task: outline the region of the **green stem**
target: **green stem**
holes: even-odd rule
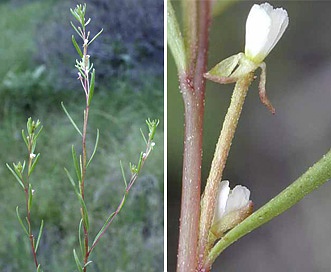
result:
[[[249,73],[238,80],[235,86],[228,111],[225,118],[218,142],[216,146],[214,157],[212,163],[210,172],[205,189],[204,195],[202,199],[201,206],[200,232],[199,235],[199,261],[201,272],[202,270],[203,264],[207,257],[208,251],[210,250],[208,240],[209,232],[213,219],[217,192],[219,183],[222,179],[222,175],[228,156],[231,145],[241,112],[248,89],[253,79],[253,73]]]
[[[331,150],[311,167],[300,177],[283,191],[246,219],[226,234],[213,248],[209,254],[206,264],[207,267],[212,265],[218,255],[225,249],[240,238],[284,212],[298,202],[305,196],[313,191],[323,184],[331,178]]]

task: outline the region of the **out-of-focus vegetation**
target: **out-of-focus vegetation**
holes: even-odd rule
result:
[[[5,272],[18,271],[34,271],[28,242],[22,232],[15,214],[15,206],[24,206],[23,193],[5,166],[5,162],[9,163],[24,159],[25,146],[21,138],[21,130],[25,125],[27,117],[41,120],[44,128],[40,136],[36,152],[40,152],[41,156],[31,181],[36,191],[32,212],[33,227],[38,231],[38,222],[44,218],[45,226],[39,250],[39,258],[45,271],[72,271],[76,268],[71,251],[78,243],[77,234],[79,219],[79,209],[77,199],[63,169],[73,169],[70,151],[72,144],[78,144],[80,139],[59,105],[62,100],[77,123],[81,120],[84,98],[74,72],[75,53],[71,43],[70,8],[76,5],[76,1],[16,1],[5,1],[0,6],[0,26],[2,33],[0,44],[0,163],[0,210],[2,225],[0,232],[0,239],[3,245],[0,250],[0,270]],[[91,110],[89,147],[93,148],[96,128],[100,129],[99,149],[91,165],[86,187],[86,202],[90,211],[91,230],[96,234],[107,216],[116,209],[124,190],[119,161],[128,168],[129,161],[135,163],[144,145],[139,129],[146,131],[145,118],[163,119],[163,1],[114,1],[88,1],[88,16],[92,18],[92,32],[104,28],[103,34],[91,47],[91,58],[97,69],[96,88]],[[160,271],[163,267],[163,133],[160,125],[155,140],[156,146],[141,175],[130,194],[123,210],[92,255],[91,271]]]

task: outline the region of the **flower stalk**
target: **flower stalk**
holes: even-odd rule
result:
[[[247,93],[250,85],[253,79],[253,73],[249,73],[237,81],[234,89],[231,100],[216,147],[215,152],[205,190],[204,196],[201,201],[201,216],[200,221],[199,244],[199,263],[202,268],[209,250],[208,245],[210,245],[209,240],[209,234],[214,214],[216,202],[216,197],[219,183],[222,178],[223,171],[226,163],[231,145]]]

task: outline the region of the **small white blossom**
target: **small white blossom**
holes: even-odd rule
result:
[[[36,154],[32,153],[30,155],[30,159],[34,159],[36,156]]]
[[[229,181],[225,180],[220,183],[217,194],[217,199],[214,217],[214,222],[218,221],[231,212],[240,210],[243,208],[247,207],[250,201],[249,199],[250,195],[250,191],[246,187],[239,185],[235,186],[233,190],[230,190]]]
[[[274,9],[269,3],[265,3],[260,5],[255,4],[251,9],[248,16],[246,23],[246,34],[245,55],[250,59],[257,63],[261,63],[274,47],[282,36],[287,27],[289,22],[289,18],[286,10],[282,8],[278,8]]]

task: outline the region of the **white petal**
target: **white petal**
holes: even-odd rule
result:
[[[260,5],[254,5],[251,9],[246,22],[246,38],[245,53],[247,57],[257,62],[262,62],[265,57],[267,56],[277,43],[283,34],[288,25],[289,21],[288,15],[285,9],[280,8],[274,9],[269,3],[265,3]]]
[[[268,38],[271,27],[272,22],[270,17],[266,11],[258,5],[255,4],[251,9],[248,16],[246,23],[246,33],[245,52],[246,56],[253,59],[260,54],[263,50]]]
[[[225,214],[240,209],[244,207],[249,203],[250,191],[245,186],[237,185],[230,193],[228,197],[228,200],[226,205]]]
[[[214,221],[216,221],[219,219],[224,215],[228,198],[230,192],[229,181],[225,180],[220,183],[218,188],[216,205],[215,210]]]

